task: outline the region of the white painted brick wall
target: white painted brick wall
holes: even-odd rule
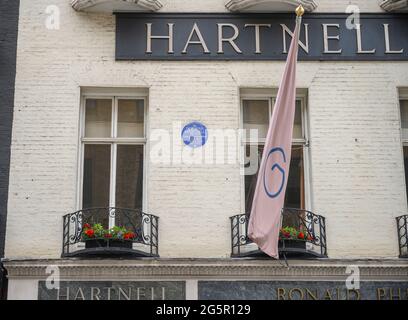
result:
[[[218,12],[229,11],[225,8],[225,4],[229,0],[160,0],[164,5],[161,11],[166,12]],[[318,6],[315,12],[345,12],[345,8],[349,5],[354,5],[359,7],[362,12],[384,12],[379,5],[383,0],[315,0]]]
[[[238,87],[277,87],[283,70],[283,62],[114,62],[114,20],[112,16],[78,13],[71,9],[67,0],[21,0],[18,55],[8,211],[6,254],[7,258],[52,258],[61,256],[62,216],[76,209],[78,133],[80,86],[141,86],[150,88],[150,128],[172,128],[172,121],[201,120],[211,128],[239,128],[239,104]],[[300,62],[298,70],[298,86],[309,89],[309,105],[313,210],[326,216],[329,257],[396,257],[398,248],[394,217],[407,212],[402,154],[399,129],[398,86],[408,87],[408,63],[362,62]],[[148,164],[148,207],[150,212],[160,216],[160,253],[162,257],[228,257],[230,253],[230,232],[229,217],[242,212],[239,167],[235,165],[199,166],[167,166]],[[223,1],[167,0],[166,11],[223,11]],[[61,10],[61,29],[56,31],[45,30],[45,7],[50,4],[58,4]],[[342,5],[334,5],[332,0],[319,0],[319,11],[342,11]],[[380,11],[373,0],[357,1],[369,11]]]
[[[346,12],[345,8],[350,5],[358,6],[361,12],[384,12],[384,10],[380,7],[380,3],[384,0],[315,0],[318,6],[315,12]]]

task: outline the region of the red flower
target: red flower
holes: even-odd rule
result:
[[[83,228],[86,229],[90,229],[91,228],[90,224],[86,223],[87,224],[84,224]]]
[[[95,234],[94,235],[94,230],[92,229],[87,229],[85,232],[85,233],[89,238],[93,238]]]
[[[103,236],[106,238],[112,238],[112,234],[108,233]]]
[[[308,235],[307,238],[308,241],[313,241],[314,240],[312,236],[310,235]]]
[[[135,238],[135,234],[132,232],[128,232],[124,234],[124,239],[127,240],[131,240]]]
[[[299,232],[298,237],[298,239],[304,239],[305,237],[305,236],[303,232]]]

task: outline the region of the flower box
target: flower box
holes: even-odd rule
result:
[[[286,226],[280,230],[279,239],[279,247],[283,248],[306,249],[306,242],[315,242],[315,236],[309,232],[306,228],[302,228],[298,229],[293,227]]]
[[[105,239],[87,239],[89,240],[85,240],[85,248],[88,249],[94,248],[105,247],[123,248],[132,249],[132,241],[126,240]]]
[[[92,226],[89,224],[84,224],[82,231],[82,239],[85,243],[85,249],[104,248],[121,248],[132,249],[132,245],[135,240],[137,236],[135,233],[129,230],[124,227],[115,226],[109,229],[105,228],[100,224],[95,224]]]
[[[279,240],[279,248],[285,248],[302,249],[306,249],[306,241],[302,240],[295,240],[289,239],[285,239],[283,240]]]

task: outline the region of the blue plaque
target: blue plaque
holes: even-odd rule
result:
[[[185,145],[189,146],[192,148],[197,148],[202,146],[207,142],[208,138],[208,131],[206,127],[206,126],[199,122],[191,122],[184,127],[182,131],[181,136]]]

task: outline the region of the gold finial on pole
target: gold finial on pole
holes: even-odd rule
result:
[[[295,11],[297,16],[298,17],[304,16],[303,15],[305,11],[305,10],[302,5],[299,5],[296,9]]]

